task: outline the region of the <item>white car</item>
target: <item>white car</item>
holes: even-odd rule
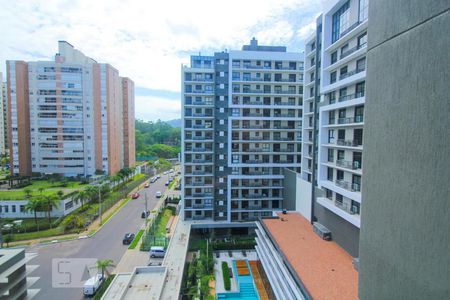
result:
[[[157,197],[155,198],[160,198],[162,195],[161,191],[157,191],[155,195]]]
[[[86,281],[83,287],[83,292],[85,296],[93,296],[99,288],[103,282],[103,278],[101,274],[97,274]]]

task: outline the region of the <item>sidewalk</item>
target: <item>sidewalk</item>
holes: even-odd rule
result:
[[[139,251],[142,241],[142,236],[135,249],[128,249],[124,254],[112,273],[116,274],[121,273],[132,272],[136,266],[146,266],[149,260],[149,253],[144,251]]]

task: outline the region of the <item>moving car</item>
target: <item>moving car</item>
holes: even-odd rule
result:
[[[160,198],[162,196],[161,191],[157,191],[155,195],[156,195],[156,198]]]
[[[159,178],[156,176],[155,176],[151,178],[150,182],[153,183]]]
[[[88,279],[85,283],[83,287],[83,294],[86,296],[93,296],[100,287],[103,282],[104,279],[101,274],[98,274]]]
[[[169,181],[166,181],[165,184],[165,186],[168,186],[169,185]]]
[[[133,240],[135,236],[135,234],[133,233],[126,233],[123,239],[123,245],[129,245]]]
[[[154,246],[150,248],[150,256],[151,258],[160,257],[164,257],[165,255],[165,251],[164,247]]]
[[[150,183],[146,183],[145,186],[145,188],[149,188],[150,187]]]
[[[132,199],[138,199],[140,195],[138,194],[140,193],[135,192],[137,193],[132,194]]]
[[[157,177],[157,179],[161,178],[161,175],[159,174],[155,177]]]

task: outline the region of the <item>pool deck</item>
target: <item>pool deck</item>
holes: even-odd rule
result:
[[[232,251],[232,257],[230,257],[228,251],[214,251],[214,258],[215,262],[214,269],[216,281],[216,293],[234,292],[238,292],[238,289],[235,278],[236,278],[237,274],[234,274],[234,269],[233,272],[233,278],[231,278],[231,287],[230,291],[226,291],[224,287],[223,281],[222,270],[221,265],[222,261],[227,261],[229,268],[233,269],[232,267],[232,260],[243,260],[247,259],[250,261],[257,261],[257,255],[255,251],[246,251],[247,255],[246,258],[242,253],[242,251]],[[217,253],[219,253],[219,258],[216,257]]]

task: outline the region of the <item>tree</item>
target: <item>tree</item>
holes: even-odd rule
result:
[[[26,196],[26,198],[30,198],[32,193],[32,190],[30,188],[26,188],[25,187],[24,192]]]
[[[87,194],[89,199],[92,201],[93,201],[98,198],[98,191],[96,187],[92,185],[89,185],[85,190]]]
[[[34,199],[29,199],[25,207],[25,210],[28,212],[32,212],[34,213],[34,217],[35,223],[37,227],[37,228],[39,232],[39,226],[37,220],[37,210],[38,212],[41,208],[42,210],[42,199],[40,198],[32,198]]]
[[[11,234],[7,234],[4,238],[4,242],[8,245],[6,246],[9,247],[9,243],[13,241],[13,236]]]
[[[82,211],[84,207],[84,203],[88,198],[89,200],[89,196],[86,190],[81,190],[74,196],[74,200],[78,202],[79,200],[81,203],[81,209]]]
[[[43,187],[39,187],[38,190],[40,194],[41,195],[43,194],[41,193],[45,190],[44,189]]]
[[[102,278],[104,278],[105,272],[109,275],[108,268],[116,266],[113,264],[113,260],[109,259],[105,259],[103,260],[98,260],[96,265],[97,267],[97,269],[101,270],[102,274]]]
[[[61,200],[64,195],[64,192],[61,190],[60,189],[57,193],[57,195]]]
[[[51,212],[53,208],[58,208],[60,204],[60,200],[54,195],[46,195],[42,198],[45,205],[45,209],[47,213],[49,225],[51,229]]]
[[[103,184],[98,188],[100,188],[100,192],[102,196],[104,196],[108,194],[110,192],[110,188],[108,184]]]

